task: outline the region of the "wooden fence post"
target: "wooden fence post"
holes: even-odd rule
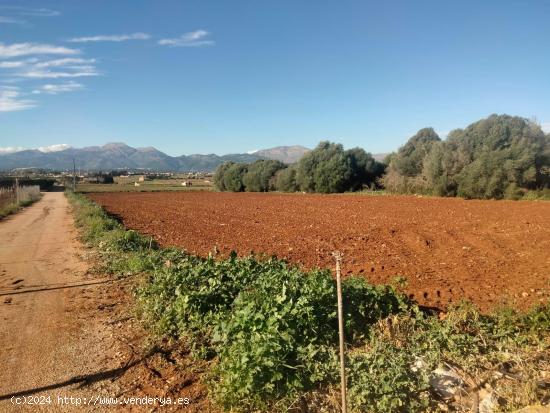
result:
[[[15,179],[15,191],[16,201],[16,205],[19,205],[19,181],[17,176]]]
[[[339,251],[332,253],[336,260],[336,272],[337,292],[338,314],[339,339],[340,355],[340,364],[341,386],[341,395],[342,413],[347,413],[346,388],[345,363],[345,350],[344,333],[343,310],[342,296],[341,277],[341,270],[340,268],[342,255]]]

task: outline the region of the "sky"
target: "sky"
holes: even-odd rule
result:
[[[431,125],[443,138],[447,133],[496,112],[536,119],[550,132],[550,1],[431,1],[219,0],[168,1],[120,0],[46,0],[34,1],[0,0],[0,148],[43,148],[47,150],[122,142],[138,147],[153,146],[171,155],[198,153],[239,153],[282,145],[303,145],[311,148],[324,139],[341,143],[347,148],[358,146],[376,154],[395,150],[419,129]]]

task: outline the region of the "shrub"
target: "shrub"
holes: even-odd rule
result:
[[[378,179],[382,176],[385,170],[385,165],[375,160],[371,154],[360,148],[353,148],[345,152],[347,157],[350,159],[352,170],[352,174],[349,185],[349,190],[360,190],[366,186],[374,188],[377,184]]]
[[[284,192],[296,192],[299,188],[296,182],[296,170],[294,166],[291,166],[284,169],[280,170],[275,174],[274,181],[274,186],[277,191]]]
[[[238,164],[236,163],[229,166],[225,172],[222,179],[223,185],[222,185],[225,191],[240,192],[244,190],[243,176],[247,172],[248,166],[247,164]]]
[[[383,341],[375,341],[367,351],[357,351],[350,354],[347,370],[348,374],[349,404],[354,412],[386,412],[391,413],[398,412],[409,413],[430,411],[434,406],[434,401],[429,396],[429,372],[419,369],[415,370],[416,355]]]
[[[337,340],[337,332],[334,284],[328,272],[313,272],[306,275],[297,270],[290,270],[283,275],[275,271],[265,273],[260,281],[256,280],[253,287],[242,293],[236,300],[230,317],[219,325],[218,343],[220,362],[216,370],[218,376],[214,385],[215,395],[222,405],[228,408],[247,406],[247,409],[266,408],[275,401],[286,398],[293,400],[302,392],[332,378],[337,369],[335,344]]]
[[[337,380],[336,350],[337,346],[336,293],[335,283],[328,271],[314,271],[307,273],[276,259],[259,261],[253,257],[239,258],[233,255],[227,260],[203,259],[189,256],[181,257],[169,267],[163,267],[150,276],[148,282],[137,292],[143,314],[159,334],[183,338],[193,346],[197,353],[208,356],[219,355],[219,363],[215,370],[216,378],[212,383],[215,397],[226,408],[266,408],[276,402],[283,406],[283,399],[290,403],[303,392]],[[363,279],[349,278],[344,283],[344,294],[349,342],[359,342],[368,336],[369,327],[381,317],[405,310],[407,306],[399,294],[389,287],[373,287]]]
[[[309,192],[330,193],[343,192],[349,188],[349,183],[353,173],[351,161],[345,153],[342,145],[325,141],[320,143],[315,149],[305,154],[300,160],[297,165],[296,182],[302,191]]]
[[[387,172],[382,181],[385,188],[393,192],[408,193],[424,193],[436,195],[486,199],[519,199],[525,191],[540,190],[550,187],[550,140],[542,131],[538,125],[526,119],[504,115],[493,115],[470,125],[463,130],[459,129],[452,131],[445,141],[440,141],[436,133],[430,128],[423,129],[414,136],[391,157]]]
[[[275,188],[272,181],[275,174],[286,167],[282,162],[274,160],[258,160],[248,166],[247,170],[242,179],[246,191],[251,192],[266,192]]]
[[[224,176],[227,171],[234,163],[232,162],[224,162],[218,166],[214,174],[213,178],[214,184],[217,189],[221,191],[225,191],[226,190],[224,182]]]

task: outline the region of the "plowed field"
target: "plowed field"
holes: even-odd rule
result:
[[[422,304],[441,308],[463,299],[470,300],[484,310],[506,303],[522,308],[550,299],[550,202],[504,201],[467,201],[461,199],[384,196],[226,193],[191,193],[116,193],[90,194],[91,198],[122,219],[126,226],[151,235],[163,246],[178,246],[197,254],[206,255],[216,247],[224,255],[235,249],[242,255],[251,253],[275,255],[305,267],[334,267],[331,251],[338,250],[344,253],[343,272],[361,274],[374,283],[388,282],[397,276],[405,277],[408,283],[407,292]]]

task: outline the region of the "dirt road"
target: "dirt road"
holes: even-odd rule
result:
[[[0,411],[33,410],[57,410],[57,396],[87,395],[88,391],[74,389],[99,371],[97,335],[86,330],[94,328],[93,322],[86,326],[81,306],[90,290],[108,282],[86,274],[87,266],[79,256],[81,252],[67,201],[63,193],[46,193],[42,199],[32,206],[0,223]],[[12,396],[23,398],[31,396],[50,396],[52,404],[16,406],[11,403]],[[64,406],[63,411],[76,410],[76,406]],[[34,397],[35,401],[45,401],[43,397]]]

